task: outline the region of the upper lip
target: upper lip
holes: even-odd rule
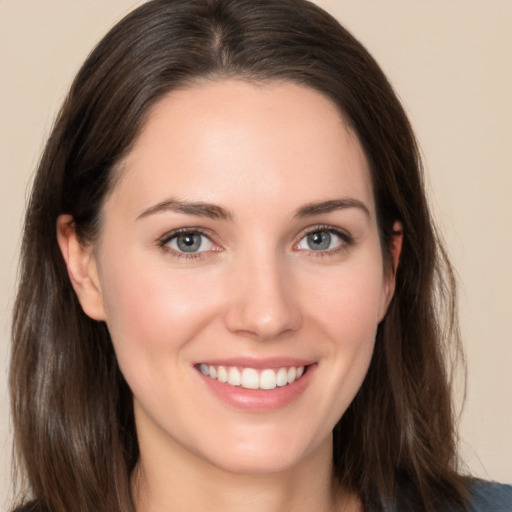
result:
[[[220,358],[197,361],[196,365],[203,364],[214,366],[237,367],[259,369],[278,369],[284,367],[298,367],[311,365],[315,362],[314,360],[289,357],[256,358],[239,357]]]

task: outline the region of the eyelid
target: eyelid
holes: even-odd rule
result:
[[[164,244],[168,243],[171,239],[183,234],[200,234],[210,239],[211,238],[204,228],[198,227],[183,227],[179,228],[173,229],[165,233],[157,239],[158,244]]]

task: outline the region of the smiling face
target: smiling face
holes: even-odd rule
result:
[[[314,90],[290,83],[258,85],[231,80],[201,84],[171,93],[154,107],[138,140],[122,164],[120,179],[103,207],[101,234],[92,251],[73,249],[73,236],[60,225],[60,242],[84,310],[92,317],[106,320],[121,369],[134,395],[135,412],[142,459],[149,457],[206,464],[237,472],[273,472],[288,469],[316,455],[331,458],[331,432],[362,384],[372,356],[376,330],[392,294],[393,280],[384,270],[369,169],[360,144],[332,103]]]

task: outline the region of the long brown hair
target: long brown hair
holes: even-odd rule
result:
[[[464,502],[464,481],[457,475],[454,423],[446,362],[458,347],[453,274],[434,229],[425,198],[419,154],[409,122],[387,79],[366,49],[331,16],[305,0],[155,0],[142,5],[114,27],[97,46],[81,68],[62,107],[39,165],[26,217],[21,260],[19,288],[14,313],[10,385],[17,462],[37,505],[50,512],[125,512],[133,509],[130,494],[130,476],[139,458],[130,391],[118,367],[107,328],[84,314],[73,290],[57,244],[56,219],[62,213],[72,214],[76,231],[84,242],[93,242],[101,227],[99,211],[105,198],[116,182],[117,165],[131,148],[151,107],[168,92],[201,79],[233,77],[251,81],[290,81],[311,87],[330,97],[357,134],[370,163],[383,251],[387,257],[395,220],[402,222],[404,235],[395,295],[387,314],[378,329],[375,352],[364,384],[334,430],[334,474],[344,485],[356,491],[370,509],[393,503],[398,492],[422,509],[433,508],[441,498],[456,503]]]

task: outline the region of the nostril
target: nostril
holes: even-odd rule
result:
[[[258,304],[250,300],[241,302],[232,306],[226,316],[226,325],[229,330],[245,336],[253,337],[262,340],[269,340],[280,339],[297,331],[302,326],[302,319],[300,313],[293,306],[283,305],[280,307],[276,305],[264,305]]]

